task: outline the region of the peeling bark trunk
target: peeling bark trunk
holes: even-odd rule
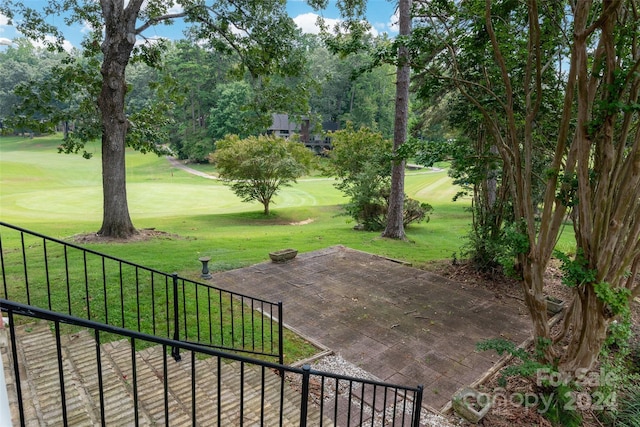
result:
[[[577,369],[591,369],[597,360],[601,349],[606,339],[609,320],[605,317],[606,311],[604,305],[595,294],[592,284],[588,284],[574,292],[575,301],[571,308],[572,312],[570,316],[571,321],[567,326],[571,334],[570,342],[563,358],[560,362],[560,366],[567,372],[573,372]]]

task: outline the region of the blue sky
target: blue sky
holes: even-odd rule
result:
[[[330,23],[340,17],[334,1],[330,1],[326,10],[320,11],[315,11],[302,0],[287,0],[287,10],[298,26],[306,33],[317,33],[316,21],[318,14]],[[394,16],[396,0],[367,0],[367,18],[372,26],[372,33],[376,34],[387,33],[391,35],[397,34],[397,29],[394,24],[397,21]],[[64,26],[62,17],[52,17],[52,23],[60,25],[64,30],[65,36],[68,40],[67,47],[79,47],[86,29],[79,25],[70,28]],[[145,36],[149,38],[162,37],[173,39],[178,39],[182,37],[180,24],[169,26],[162,25],[145,31]],[[0,15],[0,49],[14,38],[20,36],[13,27],[8,25],[6,17]],[[30,3],[32,7],[38,8],[39,4],[44,4],[47,0],[24,0]]]

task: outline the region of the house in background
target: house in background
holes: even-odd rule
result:
[[[295,134],[299,135],[300,141],[308,148],[319,154],[332,149],[331,142],[331,137],[317,134],[311,134],[310,129],[311,127],[309,118],[305,117],[301,117],[301,123],[290,121],[288,114],[272,114],[272,124],[267,130],[267,135],[274,135],[278,137],[287,138]],[[339,129],[339,124],[336,122],[323,122],[322,127],[323,132],[331,132]]]

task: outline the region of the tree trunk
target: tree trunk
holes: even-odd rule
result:
[[[571,308],[571,312],[567,314],[569,320],[567,327],[572,331],[569,345],[560,366],[567,372],[572,372],[578,369],[591,369],[597,360],[607,335],[607,329],[610,319],[605,318],[606,311],[602,301],[598,299],[591,284],[587,284],[574,292],[574,302]]]
[[[390,196],[389,197],[386,227],[382,234],[383,238],[406,239],[403,222],[404,196],[404,181],[406,160],[399,157],[399,148],[406,141],[409,100],[410,66],[409,52],[407,46],[400,46],[398,50],[398,58],[395,107],[394,140],[393,152],[394,156],[392,167]],[[411,31],[411,0],[399,0],[399,36],[410,35]]]
[[[141,0],[131,0],[127,8],[123,8],[123,2],[116,2],[102,0],[101,4],[105,21],[105,37],[102,47],[104,57],[101,69],[103,79],[101,92],[97,102],[101,113],[102,127],[102,162],[103,184],[103,222],[98,234],[105,237],[128,238],[136,232],[129,215],[126,190],[125,157],[126,139],[128,123],[125,113],[125,99],[126,89],[125,72],[135,41],[135,23]]]

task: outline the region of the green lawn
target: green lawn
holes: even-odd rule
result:
[[[354,231],[351,220],[342,214],[341,205],[346,199],[333,185],[335,180],[314,175],[286,188],[276,197],[272,215],[264,217],[259,203],[242,203],[228,188],[217,181],[195,176],[171,166],[165,158],[128,151],[127,156],[127,183],[130,214],[137,228],[153,228],[183,237],[125,244],[91,245],[95,249],[155,268],[187,275],[197,270],[199,256],[208,255],[212,257],[211,267],[216,270],[234,268],[268,260],[268,251],[294,246],[304,252],[338,244],[419,264],[435,259],[447,258],[460,250],[461,238],[469,227],[468,201],[452,202],[451,198],[456,191],[445,171],[415,171],[407,173],[406,186],[409,196],[432,204],[435,209],[430,222],[414,225],[407,229],[408,241],[400,242],[380,238],[377,232]],[[101,168],[99,145],[92,146],[94,156],[87,160],[78,155],[58,154],[59,137],[23,138],[3,136],[0,140],[0,220],[62,239],[76,234],[98,231],[102,216]],[[214,172],[211,167],[200,165],[199,170]]]
[[[174,167],[164,158],[127,151],[127,183],[130,214],[136,228],[153,228],[171,235],[149,241],[86,245],[93,249],[148,267],[198,280],[201,267],[198,257],[211,256],[210,269],[214,271],[233,269],[269,260],[268,252],[291,247],[303,252],[339,245],[410,262],[417,267],[433,260],[450,259],[455,252],[459,258],[464,238],[470,227],[469,200],[453,202],[452,198],[457,191],[446,171],[425,169],[407,172],[405,187],[410,197],[429,203],[434,207],[430,222],[412,225],[406,229],[408,241],[383,240],[378,232],[355,231],[351,220],[342,214],[343,194],[334,188],[334,180],[315,173],[282,190],[275,200],[271,215],[263,216],[261,204],[244,204],[226,187],[218,181],[196,176]],[[98,143],[90,147],[95,156],[87,161],[78,155],[57,154],[60,137],[25,138],[0,137],[0,220],[24,228],[59,239],[68,239],[75,235],[94,232],[99,229],[102,218],[101,163]],[[289,333],[284,343],[288,362],[310,355],[314,350]],[[212,166],[197,165],[198,170],[214,173]],[[570,248],[569,232],[559,245]],[[11,235],[3,236],[3,245],[11,246]],[[85,309],[79,296],[79,311]]]
[[[315,174],[281,190],[272,208],[272,215],[264,217],[260,203],[244,204],[225,186],[218,181],[195,176],[172,166],[165,158],[128,151],[127,156],[127,183],[130,214],[137,228],[155,228],[181,237],[147,242],[120,244],[95,244],[92,248],[154,268],[187,276],[197,274],[199,256],[212,256],[211,269],[220,270],[240,267],[268,260],[268,252],[290,246],[304,252],[339,244],[360,250],[407,261],[419,266],[432,260],[449,259],[455,253],[459,256],[465,235],[470,227],[469,200],[453,202],[452,197],[458,190],[452,183],[445,170],[435,171],[427,169],[407,172],[405,187],[409,196],[431,204],[434,208],[430,222],[412,225],[406,229],[408,241],[395,241],[381,238],[377,232],[354,231],[352,220],[342,214],[341,205],[346,199],[333,185],[334,180]],[[64,240],[76,234],[98,231],[102,217],[102,197],[100,151],[97,143],[90,147],[95,156],[87,160],[78,155],[58,154],[59,136],[38,138],[0,137],[0,220]],[[570,233],[566,233],[559,246],[566,251],[572,247]],[[212,166],[198,165],[198,170],[213,173]]]

